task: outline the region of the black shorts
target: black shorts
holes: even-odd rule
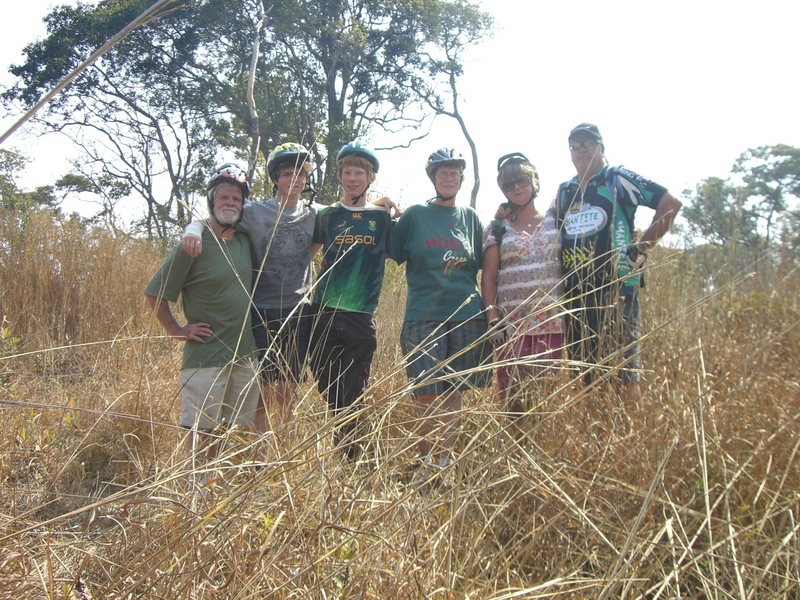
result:
[[[259,354],[259,376],[262,383],[283,382],[301,382],[306,380],[307,362],[312,320],[309,304],[304,304],[297,307],[277,309],[251,308],[252,328]]]

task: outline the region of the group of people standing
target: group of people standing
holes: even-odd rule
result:
[[[347,411],[336,427],[334,441],[353,459],[360,453],[353,407],[366,389],[377,341],[374,318],[382,285],[386,256],[405,266],[408,294],[400,342],[415,401],[420,465],[444,469],[451,463],[464,389],[490,386],[493,345],[499,393],[512,415],[525,411],[515,400],[530,371],[554,370],[562,357],[585,369],[588,382],[610,356],[622,356],[623,399],[633,408],[638,400],[639,267],[648,250],[665,234],[681,205],[667,190],[625,169],[607,167],[603,140],[596,126],[584,123],[570,131],[569,144],[577,176],[561,186],[552,205],[544,214],[534,205],[540,186],[534,165],[520,152],[499,159],[497,181],[506,199],[494,220],[485,230],[475,210],[455,204],[467,164],[461,155],[448,148],[431,153],[424,167],[436,193],[426,204],[413,204],[403,213],[387,198],[368,205],[367,193],[381,166],[375,152],[358,141],[345,145],[336,156],[342,198],[332,206],[319,207],[300,198],[311,172],[311,155],[303,145],[288,143],[275,148],[267,160],[267,170],[276,194],[266,201],[246,202],[251,189],[244,172],[234,165],[223,165],[208,181],[209,220],[188,225],[182,245],[173,249],[144,292],[168,334],[186,342],[181,374],[182,404],[180,425],[208,438],[219,427],[253,424],[258,435],[268,431],[268,408],[274,405],[279,424],[290,421],[295,387],[304,380],[308,365],[334,416]],[[637,239],[632,217],[640,204],[656,210],[652,224]],[[187,325],[179,326],[165,300],[175,302],[181,294]],[[312,284],[312,259],[321,249],[322,255],[316,282]],[[215,444],[206,444],[206,458],[213,458]]]
[[[482,283],[483,296],[497,351],[499,393],[509,403],[512,414],[521,410],[518,392],[527,375],[553,371],[560,360],[568,356],[570,365],[584,373],[583,380],[587,385],[600,378],[616,381],[622,407],[629,415],[639,410],[641,359],[639,340],[641,317],[639,291],[644,284],[643,264],[650,249],[667,233],[682,204],[663,187],[623,167],[608,167],[603,139],[596,124],[582,123],[571,130],[567,141],[577,176],[559,186],[555,199],[544,214],[533,203],[539,191],[538,173],[532,163],[519,152],[501,157],[498,162],[498,183],[507,200],[485,232]],[[633,220],[640,205],[655,210],[651,223],[641,235],[637,234]]]

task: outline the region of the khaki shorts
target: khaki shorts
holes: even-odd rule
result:
[[[252,367],[237,365],[227,365],[223,367],[208,367],[181,370],[180,376],[181,392],[181,413],[179,423],[182,427],[206,430],[212,430],[222,425],[252,426],[259,394],[259,387],[256,372]]]

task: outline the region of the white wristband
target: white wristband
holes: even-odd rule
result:
[[[184,232],[184,237],[191,236],[201,237],[204,230],[204,224],[200,221],[192,221],[185,227]]]

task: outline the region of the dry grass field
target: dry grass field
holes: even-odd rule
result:
[[[379,313],[379,348],[362,416],[367,453],[354,465],[332,449],[324,402],[311,384],[302,387],[291,432],[268,437],[270,464],[259,471],[249,466],[252,440],[242,433],[228,435],[217,468],[222,475],[197,494],[185,492],[188,465],[177,426],[179,348],[146,311],[142,291],[162,256],[146,242],[113,237],[41,214],[21,225],[6,215],[0,220],[0,417],[0,597],[24,599],[487,598],[800,598],[800,278],[796,272],[718,274],[713,290],[701,283],[692,257],[663,250],[651,258],[644,299],[645,369],[642,409],[631,425],[619,418],[614,399],[602,383],[590,390],[576,385],[566,367],[556,382],[531,381],[525,392],[531,408],[518,439],[487,391],[467,394],[455,464],[440,487],[421,493],[409,484],[408,464],[413,460],[414,420],[398,345],[405,288],[401,270],[390,267]]]

